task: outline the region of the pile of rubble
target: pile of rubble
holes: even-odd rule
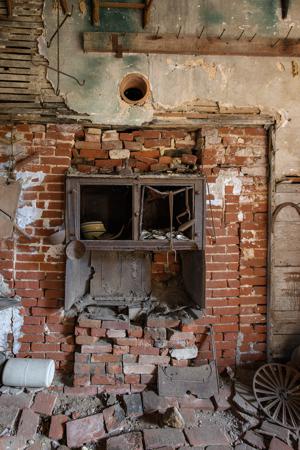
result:
[[[202,399],[190,394],[179,397],[163,397],[152,391],[146,390],[141,393],[134,393],[121,395],[102,393],[98,395],[96,387],[70,387],[58,385],[46,390],[8,388],[4,386],[0,389],[0,450],[63,450],[72,449],[93,450],[102,449],[113,450],[188,449],[225,450],[230,449],[245,450],[258,449],[287,450],[298,449],[298,437],[294,432],[268,421],[259,410],[251,389],[247,384],[235,382],[233,393],[231,385],[222,383],[219,394],[211,399]]]

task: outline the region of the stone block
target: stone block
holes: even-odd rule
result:
[[[156,366],[152,364],[132,364],[124,363],[124,374],[151,374],[155,372],[156,368]]]
[[[102,135],[102,141],[110,141],[119,140],[119,133],[115,130],[107,130],[109,131],[104,131]]]
[[[137,393],[135,394],[124,395],[123,399],[127,416],[132,417],[138,417],[143,415],[143,408],[141,394]]]
[[[198,349],[196,345],[193,346],[180,349],[172,349],[170,352],[171,357],[176,359],[179,360],[184,360],[193,359],[197,357],[198,353]]]
[[[130,151],[125,149],[113,149],[109,151],[110,160],[111,159],[129,159],[130,155]]]
[[[174,407],[178,407],[178,400],[175,398],[162,397],[157,395],[154,391],[144,391],[142,394],[143,405],[144,411],[145,413],[150,414],[157,411],[162,412],[163,412],[168,408],[174,406]]]
[[[77,448],[81,446],[86,443],[92,442],[104,437],[106,433],[104,429],[103,414],[97,414],[87,417],[67,422],[66,424],[67,440],[67,445],[72,448],[73,447]]]

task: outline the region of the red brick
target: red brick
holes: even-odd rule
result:
[[[66,426],[67,432],[67,445],[70,447],[74,447],[76,448],[82,446],[83,444],[95,441],[104,437],[105,433],[103,419],[103,414],[96,414],[91,416],[84,418],[67,422]]]
[[[90,319],[84,318],[86,319],[79,319],[78,323],[79,327],[84,328],[100,328],[102,323],[101,320]]]
[[[49,432],[49,438],[55,440],[60,440],[63,438],[64,434],[65,426],[64,426],[69,419],[66,415],[55,415],[57,416],[52,416],[51,421]]]
[[[110,375],[102,375],[104,376],[98,375],[94,375],[93,377],[92,375],[91,383],[94,385],[113,385],[115,384],[115,380],[114,376]]]
[[[47,415],[51,415],[55,405],[57,399],[57,395],[45,393],[46,392],[39,392],[36,396],[34,403],[32,407],[33,411],[34,411],[41,414]]]
[[[31,409],[26,408],[24,409],[23,409],[20,421],[18,428],[18,436],[23,438],[25,441],[29,440],[34,439],[39,425],[39,415],[32,411]]]
[[[98,341],[98,337],[92,336],[82,335],[78,335],[80,336],[76,336],[76,344],[83,345],[91,345],[97,342]]]
[[[95,164],[97,167],[104,168],[112,169],[116,167],[122,166],[122,160],[118,159],[110,160],[103,160],[97,159],[99,160],[95,160]]]

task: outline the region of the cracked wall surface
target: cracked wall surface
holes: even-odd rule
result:
[[[82,14],[79,10],[77,2],[72,1],[74,8],[72,17],[67,20],[61,31],[61,70],[76,77],[81,81],[85,80],[85,84],[81,88],[72,78],[60,76],[60,91],[68,106],[79,113],[86,113],[95,124],[138,126],[152,121],[155,110],[163,108],[179,110],[200,100],[205,103],[216,102],[221,106],[254,107],[279,119],[276,148],[276,177],[300,174],[300,158],[298,148],[300,141],[298,130],[300,90],[300,80],[296,58],[206,56],[154,55],[140,55],[126,54],[120,59],[113,56],[93,53],[84,53],[82,47],[82,31],[141,31],[141,17],[139,12],[115,10],[103,10],[100,27],[91,27],[89,13]],[[154,2],[149,25],[145,31],[156,32],[158,25],[160,32],[177,32],[181,26],[182,34],[196,34],[204,25],[206,35],[217,37],[224,28],[226,32],[225,37],[237,37],[243,29],[247,38],[257,32],[261,36],[284,36],[291,25],[294,38],[300,33],[300,21],[295,20],[300,10],[299,5],[292,5],[286,22],[280,19],[280,2],[250,2],[246,0],[242,2],[232,2],[224,8],[224,4],[219,0],[215,0],[209,3],[193,0],[188,2],[172,1],[172,17],[170,17],[170,1]],[[140,72],[147,76],[151,84],[152,96],[151,100],[143,106],[129,106],[121,100],[118,92],[120,80],[129,72]],[[40,49],[54,67],[56,63],[56,42],[47,50],[45,43],[55,30],[56,24],[52,1],[46,0],[44,13],[46,32],[40,40]],[[57,84],[57,74],[53,71],[48,71],[48,76],[55,88]]]

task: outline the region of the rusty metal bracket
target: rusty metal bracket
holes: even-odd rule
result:
[[[116,34],[112,34],[112,44],[113,52],[115,52],[117,58],[122,58],[123,56],[123,49],[122,45],[119,45],[118,39],[118,35]]]
[[[78,85],[82,87],[85,83],[85,80],[80,80],[74,76],[64,72],[60,70],[59,69],[59,73],[72,79],[77,82]],[[48,65],[49,64],[38,63],[38,64],[33,62],[31,63],[35,66],[41,66],[46,67],[46,68],[57,72],[58,70],[58,69]]]
[[[57,34],[59,31],[63,26],[67,19],[71,17],[73,13],[73,4],[72,7],[71,12],[66,13],[65,17],[64,18],[61,23],[60,23],[55,31],[47,43],[47,47],[50,48],[51,45],[54,38]]]
[[[286,207],[293,207],[298,213],[300,215],[300,205],[292,202],[284,202],[276,207],[273,213],[272,218],[272,234],[274,231],[274,225],[276,218],[281,210]]]

